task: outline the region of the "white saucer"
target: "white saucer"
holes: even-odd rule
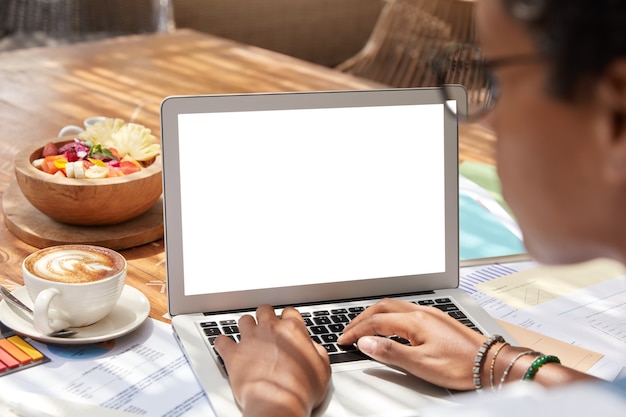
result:
[[[125,285],[119,300],[111,313],[103,319],[92,325],[73,329],[79,331],[76,335],[65,338],[47,336],[37,331],[32,324],[32,318],[24,312],[7,304],[5,300],[0,301],[0,321],[17,333],[45,343],[58,344],[85,344],[96,343],[120,337],[131,332],[141,325],[149,315],[150,305],[148,300],[143,293],[132,287]],[[32,309],[32,303],[25,287],[20,287],[11,293]]]

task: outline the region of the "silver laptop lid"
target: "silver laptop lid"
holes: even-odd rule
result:
[[[434,290],[458,287],[458,128],[456,118],[444,108],[439,90],[435,88],[189,96],[169,97],[163,101],[161,111],[166,268],[169,311],[171,315],[256,308],[257,304],[268,303],[277,306]],[[454,88],[456,101],[448,105],[466,106],[466,96],[462,87]]]

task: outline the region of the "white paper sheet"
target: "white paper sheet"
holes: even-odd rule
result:
[[[137,415],[104,407],[64,400],[40,394],[35,394],[3,387],[0,393],[0,416],[5,417],[75,417],[79,416],[98,417],[132,417]]]
[[[200,387],[175,340],[170,325],[149,318],[137,331],[113,341],[83,346],[56,346],[30,342],[50,358],[51,362],[0,378],[0,390],[14,389],[79,403],[97,405],[112,409],[153,417],[212,417],[214,413],[206,396]]]

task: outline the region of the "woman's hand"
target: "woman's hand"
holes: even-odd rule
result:
[[[326,349],[312,341],[299,312],[293,308],[285,308],[280,318],[276,316],[273,308],[268,305],[261,305],[256,312],[257,321],[250,315],[242,316],[238,323],[242,341],[236,343],[224,336],[218,337],[214,346],[224,361],[234,394],[246,417],[257,415],[286,416],[308,416],[314,408],[321,404],[326,394],[330,378],[330,366]]]
[[[356,343],[361,351],[374,359],[386,364],[401,368],[418,377],[440,386],[452,389],[463,390],[474,389],[472,370],[474,361],[479,348],[485,340],[484,336],[460,323],[437,308],[422,306],[399,300],[384,299],[358,315],[346,328],[338,342],[343,345]],[[384,336],[396,335],[411,341],[411,347],[377,335]]]

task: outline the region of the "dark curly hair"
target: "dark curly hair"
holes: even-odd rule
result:
[[[620,57],[626,57],[626,0],[501,0],[505,8],[513,18],[525,25],[535,42],[540,55],[552,69],[549,91],[559,97],[571,100],[576,94],[584,91],[584,83],[600,76],[611,62]]]

